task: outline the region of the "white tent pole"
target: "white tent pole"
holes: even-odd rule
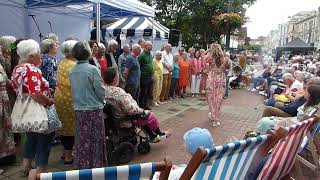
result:
[[[96,16],[97,16],[96,19],[97,17],[96,22],[97,20],[96,25],[96,37],[98,44],[100,41],[101,32],[100,27],[100,0],[97,0],[97,4],[96,8],[97,6],[96,13],[97,11]]]
[[[154,35],[154,22],[155,20],[153,16],[152,18],[152,44],[154,44],[154,40],[155,36],[153,36],[157,34],[155,33]]]

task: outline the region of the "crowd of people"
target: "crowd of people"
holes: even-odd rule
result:
[[[123,45],[121,50],[116,40],[112,40],[105,44],[94,41],[80,41],[75,38],[69,38],[60,44],[59,39],[55,34],[49,34],[40,44],[31,39],[17,39],[11,36],[0,36],[0,97],[1,117],[0,130],[0,164],[9,163],[15,159],[16,155],[23,155],[22,165],[26,176],[32,168],[33,159],[38,173],[45,172],[52,144],[53,139],[59,137],[63,148],[61,157],[65,165],[72,165],[78,169],[102,167],[107,163],[106,159],[105,124],[104,120],[107,115],[103,110],[107,104],[112,107],[114,117],[119,121],[121,127],[137,126],[143,129],[149,137],[151,143],[157,143],[169,137],[173,133],[170,129],[162,130],[156,114],[150,111],[152,106],[161,106],[175,99],[189,97],[193,98],[206,97],[209,108],[208,118],[212,123],[213,128],[221,124],[220,111],[223,99],[228,97],[229,89],[249,87],[248,91],[257,92],[265,97],[263,118],[257,122],[257,133],[264,134],[269,130],[294,124],[304,119],[320,102],[320,64],[319,59],[306,60],[305,56],[293,56],[286,64],[282,58],[276,63],[269,61],[255,59],[245,53],[234,54],[230,55],[217,44],[211,44],[207,50],[191,48],[186,52],[184,48],[180,47],[177,53],[173,53],[171,44],[164,44],[163,49],[157,51],[153,50],[152,42],[141,39],[138,43],[131,46],[127,44]],[[35,103],[47,110],[53,108],[56,112],[58,121],[63,125],[56,130],[43,132],[35,131],[12,131],[12,120],[11,112],[22,100],[20,95],[26,95]],[[190,140],[185,140],[191,154],[203,143],[207,143],[204,147],[213,147],[213,140],[207,130],[196,129]],[[47,113],[47,121],[55,118],[51,113]],[[60,50],[63,55],[63,59],[57,59],[57,54]],[[198,144],[194,142],[194,138],[205,139]],[[122,121],[127,116],[136,117],[135,119]]]
[[[56,34],[50,34],[39,43],[31,39],[17,39],[11,36],[0,36],[0,78],[1,83],[0,94],[1,101],[0,152],[1,164],[9,164],[8,157],[14,162],[16,156],[23,156],[23,174],[27,175],[33,167],[31,163],[34,159],[37,173],[45,172],[53,140],[59,138],[63,147],[61,157],[65,165],[72,165],[78,169],[102,167],[106,162],[105,124],[104,120],[107,115],[103,110],[106,105],[112,106],[114,118],[121,120],[125,116],[132,116],[137,115],[135,119],[120,122],[120,126],[137,126],[143,129],[148,135],[151,143],[157,143],[171,136],[172,130],[161,130],[159,120],[155,113],[151,112],[150,106],[160,106],[176,98],[207,96],[210,111],[209,116],[215,127],[220,125],[219,119],[220,109],[227,85],[225,75],[230,67],[229,55],[223,51],[219,44],[212,44],[208,50],[201,49],[197,51],[191,47],[187,53],[182,47],[176,54],[172,54],[172,46],[164,43],[163,50],[153,51],[152,42],[141,39],[138,43],[131,46],[124,44],[121,51],[116,41],[112,40],[105,44],[94,41],[80,41],[75,38],[68,38],[61,44]],[[30,129],[16,129],[16,117],[10,113],[20,107],[32,114],[41,113],[40,108],[31,110],[30,101],[46,111],[45,116],[48,126],[46,131],[30,130],[41,124],[37,121],[30,121]],[[59,49],[63,55],[63,59],[58,59]],[[51,122],[57,122],[56,127],[51,127]],[[186,93],[190,87],[191,94]],[[18,110],[24,118],[22,110]]]

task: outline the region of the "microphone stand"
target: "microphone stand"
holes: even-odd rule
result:
[[[50,27],[51,33],[53,33],[52,26],[51,22],[49,20],[48,22]]]
[[[35,18],[35,15],[28,15],[31,16],[38,30],[39,34],[40,41],[42,41],[43,37],[38,24]]]

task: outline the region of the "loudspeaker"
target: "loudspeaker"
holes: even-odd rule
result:
[[[181,34],[180,30],[175,29],[171,29],[169,35],[169,40],[168,42],[173,46],[177,47],[179,44],[180,38],[180,34]]]

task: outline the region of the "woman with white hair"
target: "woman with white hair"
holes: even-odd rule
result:
[[[103,115],[103,110],[105,102],[105,88],[98,68],[89,64],[88,61],[91,56],[91,51],[88,42],[77,42],[72,50],[72,56],[77,60],[77,64],[70,70],[70,77],[72,97],[74,112],[75,110],[76,125],[74,151],[75,149],[74,166],[79,169],[102,167],[106,161],[105,156],[105,150],[106,146],[105,141],[105,131]]]
[[[1,36],[0,39],[0,63],[9,77],[11,74],[11,51],[12,45],[16,40],[16,38],[12,36]]]
[[[21,41],[17,46],[17,52],[20,58],[19,63],[15,68],[12,75],[12,81],[14,89],[17,93],[24,93],[28,95],[36,102],[46,107],[51,105],[55,102],[49,98],[49,84],[47,80],[43,77],[41,71],[37,68],[41,63],[41,58],[39,44],[35,41],[30,39]],[[32,159],[36,158],[35,159],[35,163],[37,167],[37,173],[41,173],[45,171],[45,169],[48,163],[48,159],[51,147],[51,143],[55,134],[53,133],[46,134],[42,133],[26,132],[26,140],[24,149],[23,162],[24,174],[27,175],[32,168]],[[22,90],[22,92],[18,91]]]
[[[52,39],[46,39],[42,41],[40,45],[42,54],[43,54],[42,58],[42,62],[40,68],[43,74],[43,77],[49,82],[49,86],[52,91],[54,91],[56,86],[56,74],[58,66],[56,58],[56,55],[58,51],[58,46],[57,42]]]
[[[163,74],[163,65],[161,61],[162,57],[162,53],[161,51],[157,51],[155,55],[155,59],[153,61],[153,79],[154,83],[153,88],[153,104],[154,106],[158,106],[161,105],[157,102],[160,102],[160,96],[162,88]]]
[[[61,52],[65,55],[64,59],[60,63],[57,72],[57,84],[55,93],[54,97],[56,110],[60,121],[62,122],[62,127],[59,132],[61,142],[64,148],[63,156],[64,158],[64,164],[67,165],[72,164],[73,160],[72,153],[74,143],[75,127],[75,115],[73,107],[72,99],[70,78],[69,74],[71,69],[76,65],[76,59],[72,55],[72,49],[77,42],[78,41],[72,40],[68,40],[63,43],[61,47]]]
[[[105,54],[107,61],[107,66],[110,67],[117,67],[117,64],[116,59],[117,59],[115,54],[117,50],[118,44],[118,42],[114,40],[110,40],[107,45],[107,47],[106,56]]]

